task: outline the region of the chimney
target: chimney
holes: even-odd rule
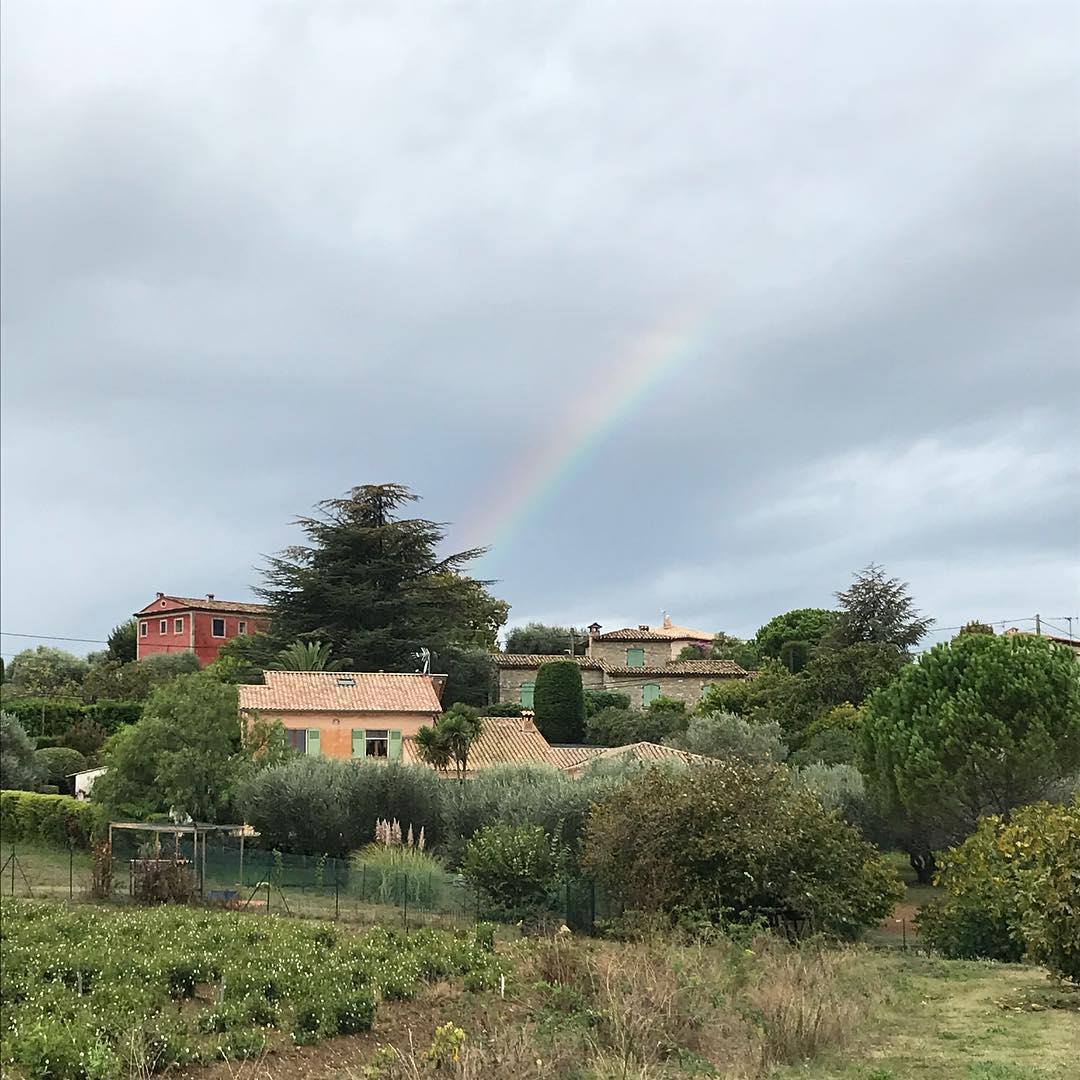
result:
[[[650,628],[648,624],[639,624],[638,630],[648,632]]]
[[[158,591],[156,594],[157,599],[163,599],[165,594],[161,591]]]
[[[665,612],[663,620],[663,626],[666,630],[672,628],[672,621],[670,616]]]
[[[596,635],[600,633],[601,628],[601,624],[596,622],[589,624],[587,628],[590,635]]]
[[[211,593],[206,593],[206,597],[209,601],[213,601],[215,598],[215,594]]]
[[[520,723],[519,731],[522,734],[530,733],[533,729],[533,723],[532,718],[523,715],[519,717]]]

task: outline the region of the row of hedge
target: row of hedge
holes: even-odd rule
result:
[[[5,844],[21,843],[45,843],[66,845],[70,842],[81,848],[88,847],[92,839],[102,831],[105,821],[101,808],[97,805],[77,800],[71,796],[23,791],[3,790],[0,794],[0,836]]]
[[[109,734],[128,724],[138,721],[142,714],[143,702],[102,700],[89,705],[71,699],[19,698],[5,696],[0,705],[4,711],[17,717],[27,734],[34,737],[58,738],[81,720],[89,720],[98,724]]]

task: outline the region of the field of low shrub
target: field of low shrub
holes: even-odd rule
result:
[[[123,911],[4,899],[0,908],[3,927],[0,955],[2,965],[0,1065],[4,1074],[35,1080],[118,1080],[195,1062],[253,1056],[274,1045],[301,1044],[370,1028],[379,1000],[411,998],[423,982],[461,975],[470,989],[494,987],[504,970],[485,932],[423,930],[407,935],[381,927],[358,936],[330,926],[234,913],[213,913],[177,907]]]

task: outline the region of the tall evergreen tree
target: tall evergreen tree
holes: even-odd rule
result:
[[[836,593],[840,609],[838,619],[832,635],[832,642],[842,646],[866,643],[882,645],[905,651],[915,646],[929,629],[934,620],[921,616],[908,592],[908,584],[888,577],[882,566],[871,563],[855,576],[853,584],[846,590]]]
[[[418,655],[423,647],[435,653],[451,644],[492,648],[510,609],[487,591],[489,583],[466,576],[463,569],[485,550],[478,548],[443,556],[437,552],[445,536],[443,525],[423,519],[399,517],[398,510],[418,497],[401,484],[356,486],[346,497],[319,502],[317,515],[296,520],[309,542],[292,546],[270,559],[264,574],[267,583],[256,592],[271,606],[273,635],[284,645],[298,638],[315,638],[330,645],[335,655],[352,657],[358,670],[415,671],[420,665]]]

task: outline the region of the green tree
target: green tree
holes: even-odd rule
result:
[[[297,640],[278,652],[270,667],[275,670],[302,672],[339,671],[348,666],[349,660],[331,660],[331,646],[320,641],[305,641]]]
[[[68,747],[47,747],[35,751],[35,766],[44,783],[57,787],[61,793],[73,794],[74,784],[71,774],[80,771],[86,767],[86,760],[81,753]]]
[[[555,655],[584,655],[588,640],[588,631],[579,628],[549,625],[536,622],[531,622],[522,626],[515,627],[507,633],[504,651],[509,654]]]
[[[848,589],[835,593],[840,607],[837,622],[829,638],[836,644],[843,646],[866,642],[890,647],[904,652],[916,646],[932,625],[934,620],[920,616],[908,591],[909,585],[894,578],[887,578],[883,567],[872,563],[855,575],[853,583]]]
[[[106,745],[103,762],[109,770],[94,783],[93,799],[104,804],[112,814],[144,817],[160,811],[175,811],[198,821],[216,822],[228,816],[234,787],[255,765],[256,746],[245,745],[235,688],[204,674],[182,675],[151,693],[139,721],[120,730]],[[261,756],[266,765],[272,763],[272,757]]]
[[[536,726],[548,741],[554,743],[580,743],[584,737],[585,721],[585,705],[580,667],[573,660],[543,663],[537,671],[534,694],[534,714]]]
[[[730,713],[713,713],[692,717],[685,731],[665,739],[667,745],[704,756],[753,762],[782,762],[787,758],[788,750],[784,743],[780,726],[776,722],[756,723]]]
[[[810,647],[816,646],[834,630],[837,620],[837,612],[818,608],[792,609],[776,616],[759,628],[753,640],[763,656],[779,660],[785,644],[796,642],[806,643]]]
[[[15,716],[8,712],[0,711],[0,788],[12,790],[36,790],[41,778],[35,759],[34,745]]]
[[[122,664],[109,659],[91,669],[84,680],[81,693],[84,700],[89,702],[112,701],[144,701],[156,687],[165,685],[180,675],[200,672],[200,663],[193,652],[176,652],[150,655],[135,662]]]
[[[591,718],[606,709],[613,708],[623,710],[631,710],[631,700],[628,694],[616,691],[600,689],[585,689],[583,692],[587,719]]]
[[[448,676],[442,697],[446,703],[459,703],[482,708],[488,705],[493,695],[495,671],[489,650],[472,646],[446,645],[432,660],[432,670]]]
[[[550,834],[540,825],[516,824],[496,824],[483,827],[466,844],[461,870],[466,880],[485,897],[489,906],[502,918],[515,919],[534,914],[547,908],[563,877],[565,868],[565,853],[558,838]]]
[[[445,712],[434,727],[425,726],[419,729],[415,738],[416,747],[420,757],[434,768],[447,772],[453,766],[459,780],[464,780],[468,770],[468,757],[473,744],[482,734],[482,720],[477,709],[458,703]]]
[[[612,895],[641,910],[671,913],[687,909],[715,919],[759,917],[851,938],[889,913],[903,889],[882,856],[834,812],[826,810],[813,794],[797,785],[787,767],[719,761],[676,774],[648,768],[632,783],[624,784],[594,808],[587,822],[583,864]]]
[[[132,618],[112,628],[107,639],[107,658],[122,664],[135,661],[137,657],[137,620]]]
[[[468,578],[463,569],[484,551],[479,548],[444,556],[436,553],[444,538],[444,527],[432,521],[398,517],[399,509],[417,497],[400,484],[357,486],[346,497],[320,502],[317,515],[297,520],[308,542],[288,548],[268,560],[264,586],[256,592],[271,606],[273,635],[283,643],[299,638],[317,638],[328,643],[337,655],[348,655],[360,670],[414,671],[422,648],[437,653],[448,644],[494,647],[509,606],[488,594],[487,583]]]
[[[998,813],[1006,820],[1013,809],[1043,797],[1058,782],[1076,772],[1080,762],[1080,666],[1073,651],[1029,634],[1006,637],[972,634],[933,648],[867,701],[862,728],[862,765],[871,789],[887,811],[905,815],[918,830],[937,839],[933,846],[959,841],[972,832],[981,816]]]
[[[89,665],[86,660],[63,650],[47,646],[39,646],[34,649],[23,650],[14,657],[7,674],[6,691],[16,693],[20,696],[52,696],[78,693],[79,687],[89,671]]]

